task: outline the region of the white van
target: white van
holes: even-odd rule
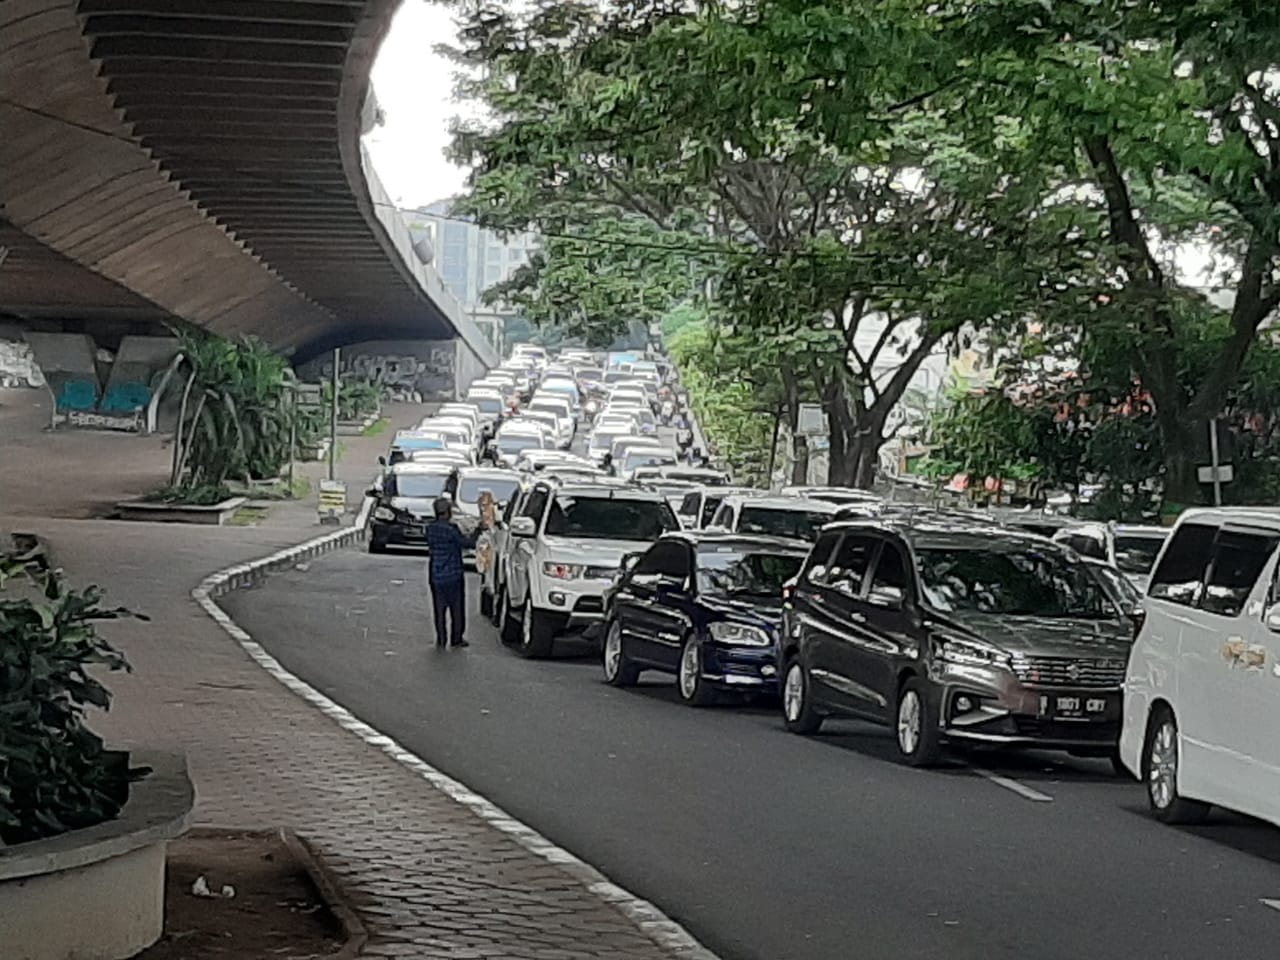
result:
[[[1280,825],[1280,613],[1280,589],[1277,585],[1277,548],[1280,544],[1280,509],[1224,508],[1183,513],[1157,561],[1143,606],[1146,616],[1128,661],[1120,750],[1122,763],[1146,783],[1150,808],[1157,818],[1169,823],[1201,820],[1212,803]]]

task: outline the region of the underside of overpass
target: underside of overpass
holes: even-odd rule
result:
[[[460,338],[483,365],[495,362],[494,351],[429,268],[415,258],[407,231],[371,169],[359,138],[372,120],[369,68],[398,0],[2,0],[0,12],[0,313],[31,321],[59,318],[86,324],[124,317],[153,321],[178,318],[224,335],[254,334],[302,359],[328,346],[359,341]]]

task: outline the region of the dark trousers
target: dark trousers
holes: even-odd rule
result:
[[[435,633],[437,645],[445,646],[447,636],[455,643],[463,639],[465,628],[465,602],[464,581],[460,580],[429,584],[433,609]],[[449,633],[446,618],[447,614],[451,619],[452,634]]]

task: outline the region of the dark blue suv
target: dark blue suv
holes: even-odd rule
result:
[[[621,574],[607,601],[603,664],[606,681],[616,686],[633,686],[642,670],[653,669],[677,675],[680,698],[697,707],[714,702],[721,691],[774,692],[777,687],[776,637],[781,618],[783,586],[800,571],[809,548],[806,543],[767,536],[689,531],[666,534],[645,552],[625,557]]]

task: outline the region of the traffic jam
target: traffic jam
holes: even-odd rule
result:
[[[710,462],[677,370],[664,358],[645,351],[607,353],[516,344],[506,362],[471,384],[466,395],[393,438],[374,487],[367,542],[371,554],[423,547],[436,498],[447,497],[461,526],[481,529],[473,555],[481,607],[509,648],[530,659],[594,651],[608,685],[632,688],[644,673],[669,675],[682,702],[694,707],[773,704],[785,729],[803,737],[848,717],[886,726],[901,763],[925,768],[970,748],[1051,750],[1109,761],[1117,775],[1143,781],[1151,815],[1170,824],[1200,821],[1214,804],[1280,825],[1280,738],[1273,736],[1265,677],[1280,677],[1280,512],[1242,508],[1190,509],[1171,527],[1088,523],[1040,512],[935,506],[840,487],[792,486],[771,491],[741,485]]]

